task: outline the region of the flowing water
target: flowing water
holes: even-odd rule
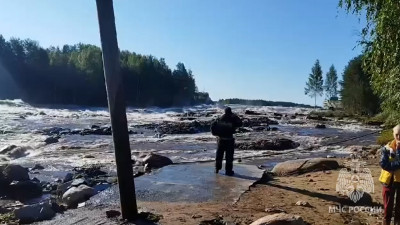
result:
[[[90,164],[101,164],[113,170],[115,162],[111,135],[63,135],[57,143],[47,145],[44,141],[48,136],[38,133],[45,129],[57,127],[70,130],[89,128],[93,125],[109,125],[110,121],[107,108],[86,108],[71,106],[50,107],[29,105],[20,100],[0,100],[0,150],[10,145],[23,146],[27,148],[26,156],[16,159],[12,159],[0,154],[0,163],[15,163],[29,166],[38,163],[46,167],[46,171],[63,171],[79,166]],[[374,135],[368,135],[360,139],[329,146],[327,144],[340,141],[374,132],[376,128],[364,126],[355,122],[330,121],[327,129],[315,129],[316,122],[305,121],[305,116],[311,109],[284,107],[252,107],[240,105],[232,106],[234,112],[243,115],[245,110],[251,110],[271,116],[275,113],[290,115],[278,121],[280,125],[274,125],[279,131],[269,131],[242,133],[235,135],[238,142],[262,139],[287,138],[300,143],[298,149],[281,151],[261,150],[236,150],[235,159],[245,159],[262,164],[267,165],[286,158],[297,158],[313,156],[326,156],[326,154],[348,154],[345,147],[352,144],[373,144],[375,140]],[[211,161],[215,158],[216,142],[215,138],[208,132],[193,134],[167,135],[157,136],[157,130],[144,128],[136,125],[159,124],[165,121],[177,122],[187,114],[199,113],[205,115],[209,112],[210,116],[199,116],[197,120],[212,120],[223,113],[222,107],[215,105],[201,105],[201,106],[181,108],[127,108],[128,127],[137,133],[130,135],[130,140],[132,155],[136,156],[142,153],[154,152],[169,157],[176,163],[207,161]],[[300,115],[293,119],[287,119],[296,114]]]

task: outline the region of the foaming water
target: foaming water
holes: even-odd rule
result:
[[[57,143],[46,145],[45,140],[48,137],[38,132],[44,129],[57,127],[70,130],[89,128],[93,125],[110,125],[108,109],[103,107],[53,106],[49,107],[43,106],[34,106],[27,104],[20,100],[0,100],[0,150],[9,145],[23,146],[27,147],[26,156],[16,159],[12,159],[11,162],[25,164],[40,163],[49,167],[63,167],[80,166],[90,164],[103,164],[111,166],[115,164],[112,135],[68,135],[62,136]],[[282,125],[276,125],[278,131],[268,131],[237,134],[237,141],[254,141],[260,139],[287,138],[301,144],[297,150],[276,151],[266,150],[262,151],[246,150],[236,150],[235,158],[249,159],[263,157],[271,157],[275,155],[308,155],[310,147],[316,152],[336,151],[341,153],[340,146],[326,148],[322,147],[327,143],[367,133],[375,130],[358,124],[330,125],[325,129],[314,129],[315,124],[305,123],[303,116],[291,120],[304,123],[293,125],[284,120],[279,121]],[[195,134],[164,135],[160,137],[155,134],[154,130],[146,129],[142,132],[130,135],[130,142],[133,157],[145,153],[152,152],[170,157],[174,162],[212,161],[215,157],[216,145],[216,138],[208,132]],[[149,108],[139,108],[127,107],[128,126],[131,128],[137,125],[154,124],[159,124],[163,122],[178,122],[181,117],[195,114],[204,115],[196,118],[200,120],[210,120],[223,113],[223,107],[216,105],[201,105],[190,107],[160,108],[155,107]],[[231,105],[234,112],[243,115],[246,110],[252,110],[273,117],[273,113],[288,114],[307,114],[311,109],[288,107],[257,107],[238,105]],[[0,155],[0,159],[7,156]]]

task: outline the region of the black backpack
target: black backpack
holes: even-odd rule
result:
[[[234,128],[232,124],[228,122],[222,121],[218,119],[219,120],[215,120],[211,125],[211,131],[212,135],[217,136],[228,136],[233,134],[234,132]]]

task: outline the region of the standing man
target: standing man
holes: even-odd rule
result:
[[[383,186],[382,192],[384,207],[384,212],[383,225],[390,225],[393,209],[394,208],[394,225],[400,225],[400,125],[398,125],[393,128],[393,135],[394,139],[381,149],[382,155],[380,165],[382,169],[381,174],[379,180]]]
[[[222,168],[222,162],[225,151],[226,162],[225,167],[225,174],[229,176],[234,176],[233,166],[234,146],[235,140],[233,136],[235,132],[236,128],[243,126],[242,125],[242,121],[237,115],[233,114],[231,108],[227,107],[225,110],[225,114],[220,118],[212,124],[211,129],[213,135],[218,136],[217,142],[218,144],[216,155],[215,172],[218,173]]]

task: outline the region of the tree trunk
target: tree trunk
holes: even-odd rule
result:
[[[315,104],[314,109],[316,109],[316,94],[315,97]]]

